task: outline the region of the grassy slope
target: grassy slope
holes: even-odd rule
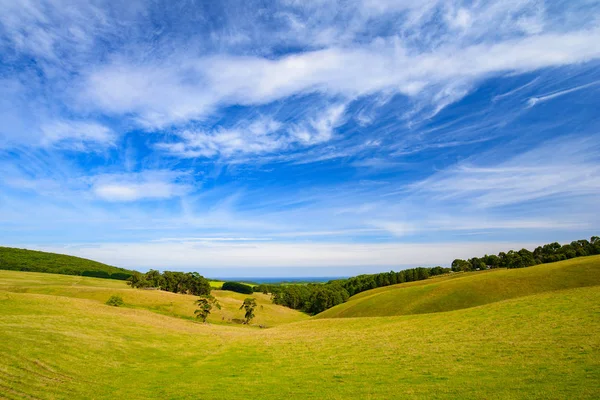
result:
[[[404,284],[395,285],[364,292],[352,297],[349,301],[319,314],[316,318],[330,318],[386,316],[429,313],[461,309],[548,291],[595,285],[600,285],[600,256],[590,256],[549,264],[520,269],[504,269],[460,274]]]
[[[224,281],[216,281],[210,280],[209,282],[212,289],[220,289],[224,283]]]
[[[126,307],[147,309],[151,311],[167,315],[186,318],[192,318],[194,314],[196,297],[192,296],[155,290],[131,289],[125,282],[86,277],[62,275],[53,275],[29,272],[0,271],[0,290],[12,292],[45,294],[94,300],[103,304],[111,295],[117,294],[123,297]],[[259,325],[271,326],[308,319],[308,316],[298,311],[272,304],[269,296],[260,293],[256,293],[251,296],[257,299],[258,307],[256,311],[257,316],[253,323]],[[245,313],[238,309],[245,298],[250,296],[229,291],[213,290],[212,294],[217,298],[222,306],[221,310],[214,309],[208,321],[213,323],[226,324],[233,319],[242,319]]]
[[[70,270],[69,274],[78,275],[85,271],[103,271],[110,274],[117,273],[132,273],[132,271],[112,266],[98,262],[82,258],[60,254],[30,250],[4,247],[0,247],[0,269],[7,270],[33,271],[51,273],[63,273]]]
[[[27,293],[0,292],[0,398],[90,398],[101,399],[124,398],[232,399],[243,398],[277,399],[284,398],[321,399],[369,398],[374,399],[405,398],[517,399],[526,398],[598,398],[600,393],[600,294],[600,286],[540,294],[447,313],[393,317],[310,320],[264,330],[201,324],[136,309],[108,307],[91,300]]]

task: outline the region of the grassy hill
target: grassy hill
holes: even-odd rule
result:
[[[195,301],[198,297],[156,290],[133,289],[124,282],[76,276],[60,275],[50,275],[38,273],[27,273],[11,271],[0,271],[0,291],[39,294],[69,297],[92,300],[98,304],[103,305],[111,295],[120,295],[125,303],[125,307],[143,309],[162,314],[180,318],[194,319]],[[256,319],[252,323],[268,327],[303,320],[310,318],[305,314],[279,305],[272,304],[270,296],[259,293],[255,293],[251,296],[257,299]],[[235,323],[243,318],[244,312],[238,309],[245,298],[250,296],[233,292],[213,289],[211,293],[217,298],[222,306],[222,310],[214,309],[207,322],[219,324]]]
[[[376,399],[405,398],[429,399],[444,398],[479,399],[563,398],[594,399],[600,394],[600,286],[544,293],[453,312],[390,317],[309,320],[268,329],[254,329],[210,324],[206,325],[158,314],[139,308],[117,308],[103,305],[99,301],[54,295],[0,291],[0,393],[7,399],[93,398],[98,399],[126,398],[231,399],[253,398],[270,399],[290,398],[323,399],[371,398]],[[94,287],[100,282],[90,282],[88,287]]]
[[[389,286],[363,292],[350,298],[347,302],[320,313],[314,318],[332,318],[386,316],[429,313],[456,310],[538,293],[556,290],[588,286],[600,285],[600,256],[589,256],[553,263],[518,269],[501,269],[457,274],[420,281]]]
[[[126,279],[133,271],[112,266],[98,262],[82,258],[67,255],[15,248],[4,247],[0,247],[0,270],[30,271],[72,275],[80,275],[99,276],[107,278],[112,277],[118,279]]]
[[[263,323],[274,327],[267,329],[230,323],[223,316],[241,317],[243,312],[237,309],[245,296],[232,292],[212,291],[224,306],[222,313],[209,317],[210,325],[190,320],[194,296],[129,288],[124,282],[84,277],[9,271],[0,272],[0,398],[17,399],[95,398],[262,399],[298,398],[307,399],[379,399],[402,398],[520,399],[524,398],[581,399],[600,399],[600,285],[598,281],[600,257],[590,257],[554,264],[509,271],[504,270],[455,275],[379,289],[355,296],[350,302],[374,301],[378,296],[403,299],[392,306],[407,302],[406,315],[363,318],[310,318],[296,311],[270,304],[267,297],[255,294],[260,306],[255,324]],[[119,294],[125,299],[125,307],[113,307],[103,304],[111,294]],[[391,309],[372,302],[372,311]]]

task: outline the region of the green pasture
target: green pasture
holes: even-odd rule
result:
[[[349,302],[370,301],[374,315],[388,309],[388,292],[402,299],[394,307],[410,302],[402,312],[409,315],[351,318],[310,318],[293,310],[268,304],[268,297],[255,294],[259,304],[256,323],[248,327],[226,322],[215,315],[207,325],[188,318],[193,310],[193,296],[128,288],[123,282],[91,278],[10,271],[0,271],[0,398],[13,399],[283,399],[402,399],[600,399],[600,286],[597,280],[600,257],[590,257],[515,271],[498,270],[439,278],[361,293]],[[214,291],[225,311],[241,318],[238,308],[245,295],[229,292]],[[122,295],[125,307],[110,307],[103,303],[112,294]],[[260,315],[273,326],[267,330],[258,328]],[[439,288],[445,285],[461,285],[450,289]],[[429,292],[418,292],[433,284]],[[475,282],[485,288],[477,291]]]
[[[499,269],[465,273],[457,273],[421,281],[399,284],[375,289],[357,294],[344,303],[327,310],[316,316],[316,318],[328,318],[401,315],[410,314],[432,313],[466,308],[533,294],[556,290],[588,286],[600,285],[600,256],[589,256],[553,263],[518,269]]]

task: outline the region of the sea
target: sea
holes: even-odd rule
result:
[[[348,277],[336,276],[330,277],[241,277],[211,278],[209,279],[216,280],[239,282],[251,283],[260,284],[279,284],[286,283],[290,284],[311,283],[323,283],[331,280],[344,279]]]

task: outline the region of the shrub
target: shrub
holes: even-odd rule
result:
[[[252,294],[253,290],[251,286],[247,285],[237,282],[225,282],[222,287],[222,290],[227,290],[239,293],[246,294]]]
[[[124,304],[124,302],[121,296],[117,295],[113,295],[107,300],[106,305],[108,305],[118,307]]]

